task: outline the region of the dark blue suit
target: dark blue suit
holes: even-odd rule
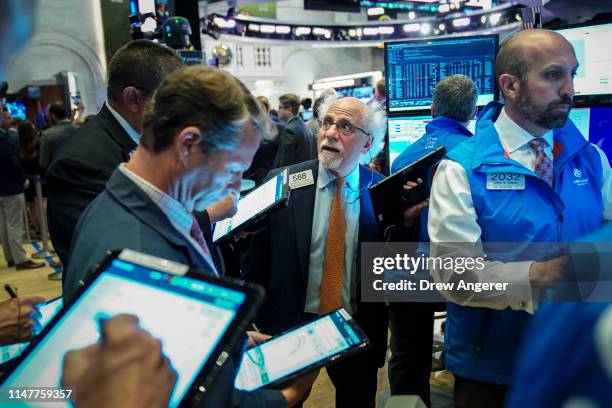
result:
[[[117,168],[112,175],[103,192],[90,204],[82,215],[76,227],[64,287],[64,296],[70,298],[79,287],[78,280],[84,280],[104,258],[107,250],[128,248],[188,265],[201,270],[205,273],[211,273],[207,262],[172,225],[160,208],[135,184]],[[234,379],[240,360],[242,349],[242,344],[227,362],[218,377],[203,398],[199,406],[216,407],[274,407],[287,406],[284,398],[278,391],[240,392],[233,390]]]
[[[313,173],[314,184],[293,190],[287,207],[271,214],[265,228],[255,234],[244,264],[245,278],[263,285],[267,292],[266,302],[257,320],[264,332],[274,334],[290,328],[304,321],[304,312],[309,268],[310,246],[319,161],[313,160],[288,167],[289,175],[310,169]],[[337,389],[336,406],[374,406],[370,402],[371,380],[373,371],[374,395],[376,390],[376,369],[384,364],[387,333],[387,314],[383,303],[360,303],[361,246],[357,245],[357,294],[358,308],[355,319],[372,341],[373,349],[329,367],[328,372]],[[359,242],[377,242],[382,240],[376,221],[367,186],[381,180],[382,176],[360,165],[360,194]]]

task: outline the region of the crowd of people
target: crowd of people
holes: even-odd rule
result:
[[[373,347],[328,367],[338,407],[375,407],[378,374],[390,344],[389,379],[392,394],[416,394],[430,407],[429,385],[434,311],[446,309],[445,366],[454,376],[455,407],[560,406],[575,397],[590,398],[595,406],[609,404],[611,383],[610,306],[544,304],[540,292],[563,278],[567,257],[542,257],[521,249],[491,255],[477,279],[486,282],[512,282],[520,291],[472,293],[444,292],[448,302],[435,304],[366,302],[361,296],[362,243],[388,241],[378,225],[368,188],[385,177],[378,172],[377,155],[382,148],[386,129],[384,82],[377,84],[372,103],[327,93],[313,103],[313,118],[306,123],[299,115],[312,104],[291,93],[282,95],[275,113],[266,97],[255,97],[236,77],[215,68],[185,65],[173,50],[154,42],[137,39],[120,48],[108,62],[108,98],[96,116],[79,126],[70,120],[70,113],[60,102],[49,105],[50,128],[40,133],[34,124],[24,120],[14,131],[12,123],[0,130],[0,235],[6,260],[20,270],[43,266],[26,258],[21,239],[25,196],[33,198],[27,175],[42,176],[46,183],[51,240],[64,266],[63,297],[68,303],[110,249],[128,248],[194,267],[204,275],[235,276],[264,286],[267,298],[255,321],[265,333],[272,336],[344,306],[367,335]],[[471,79],[461,75],[448,76],[434,87],[431,120],[424,136],[405,150],[393,164],[393,172],[442,145],[448,153],[434,172],[430,199],[405,209],[393,240],[437,243],[566,242],[594,233],[604,240],[609,231],[599,232],[604,220],[612,218],[612,173],[606,156],[582,137],[568,117],[574,98],[573,80],[578,64],[573,46],[559,34],[537,29],[511,34],[500,46],[494,70],[505,103],[492,102],[480,112],[474,135],[465,126],[475,115],[478,89]],[[75,406],[166,406],[178,377],[157,339],[138,326],[138,316],[119,315],[102,323],[103,336],[94,344],[64,355],[62,384],[75,390]],[[276,211],[257,231],[243,238],[240,244],[214,245],[211,238],[215,223],[234,214],[244,173],[258,184],[282,170],[305,175],[309,182],[293,189],[287,206]],[[244,349],[234,351],[199,406],[274,407],[300,405],[307,399],[317,372],[299,378],[282,389],[245,392],[234,389],[234,379]],[[0,344],[30,340],[42,297],[21,297],[0,303]],[[0,14],[0,75],[10,55],[26,42],[11,16],[21,16],[30,28],[34,17],[16,3],[9,3],[8,13]],[[518,175],[511,187],[497,185],[491,175],[502,173]],[[448,283],[457,277],[450,270],[433,270],[435,280]],[[560,362],[577,350],[583,359],[564,367]],[[255,344],[266,338],[247,331],[245,341]],[[422,182],[418,179],[403,186],[407,191]],[[576,168],[587,182],[575,183]],[[576,337],[581,338],[579,351],[570,346]],[[564,386],[551,385],[557,377]]]

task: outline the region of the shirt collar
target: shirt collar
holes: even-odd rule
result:
[[[495,127],[499,134],[503,144],[507,151],[511,153],[519,149],[534,139],[534,136],[514,122],[507,114],[504,107],[495,122]],[[553,147],[553,131],[551,130],[539,138],[541,138],[545,140],[549,147]]]
[[[141,188],[153,202],[159,206],[162,211],[168,218],[180,231],[189,235],[191,234],[191,229],[194,218],[185,208],[183,204],[173,198],[155,186],[131,171],[125,166],[125,162],[119,165],[119,170]]]
[[[139,132],[136,131],[121,115],[112,108],[110,104],[106,101],[105,103],[110,112],[117,121],[126,132],[133,141],[137,144],[139,144],[140,136]]]
[[[331,182],[335,181],[338,177],[336,176],[330,171],[322,166],[322,165],[319,161],[318,189],[326,188]],[[346,183],[352,191],[359,191],[359,185],[360,181],[359,176],[359,165],[356,165],[353,171],[346,176],[345,179]]]

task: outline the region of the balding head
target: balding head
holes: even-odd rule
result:
[[[522,31],[513,34],[505,39],[501,45],[495,61],[495,70],[496,80],[499,84],[499,79],[502,74],[511,74],[525,82],[530,68],[534,62],[534,58],[538,59],[543,57],[542,53],[548,54],[552,53],[556,53],[563,50],[574,53],[573,48],[569,42],[561,35],[553,31],[540,29]]]
[[[496,73],[500,89],[506,103],[505,111],[513,121],[536,137],[541,135],[552,129],[563,127],[567,120],[575,92],[573,82],[578,66],[578,62],[572,46],[563,36],[549,30],[529,30],[516,34],[504,41],[496,61]]]

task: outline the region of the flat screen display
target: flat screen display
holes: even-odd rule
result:
[[[389,168],[391,168],[394,161],[407,147],[421,138],[426,133],[426,125],[433,120],[432,115],[422,115],[420,116],[389,117],[388,122],[389,152]],[[469,121],[468,128],[473,134],[475,131],[476,119]]]
[[[91,284],[79,299],[70,307],[5,380],[1,387],[50,387],[59,388],[63,357],[67,351],[79,349],[90,345],[99,340],[99,320],[123,313],[133,314],[139,317],[141,327],[149,332],[153,337],[161,339],[164,352],[179,376],[168,406],[176,407],[197,376],[246,298],[245,294],[225,287],[187,277],[168,274],[139,265],[115,259]],[[46,407],[46,401],[29,405]],[[53,406],[70,406],[65,403]]]
[[[7,102],[3,105],[8,109],[11,117],[17,119],[25,121],[27,118],[26,112],[26,108],[23,102],[19,101],[15,101],[17,102]]]
[[[343,308],[333,313],[320,318],[261,344],[246,351],[241,364],[235,383],[235,388],[249,391],[263,387],[347,350],[364,344],[367,340],[354,330],[350,322],[351,318]]]
[[[575,108],[570,111],[570,118],[585,138],[592,143],[598,146],[606,155],[608,160],[612,162],[612,107],[593,107],[591,108]]]
[[[494,72],[494,63],[498,45],[498,35],[486,35],[484,36],[444,38],[445,39],[417,40],[385,43],[385,60],[387,95],[389,112],[398,112],[425,109],[431,107],[433,92],[437,83],[446,77],[455,74],[462,74],[469,77],[476,83],[479,94],[477,104],[481,107],[496,99],[497,89]]]
[[[284,188],[287,172],[284,171],[266,182],[239,200],[236,214],[232,217],[216,223],[213,235],[213,242],[219,241],[218,240],[243,226],[250,220],[267,210],[283,199]]]
[[[574,81],[574,86],[577,97],[585,96],[604,95],[608,95],[612,94],[612,52],[610,46],[610,42],[612,38],[612,23],[604,24],[570,28],[555,30],[562,35],[573,45],[579,65]]]

